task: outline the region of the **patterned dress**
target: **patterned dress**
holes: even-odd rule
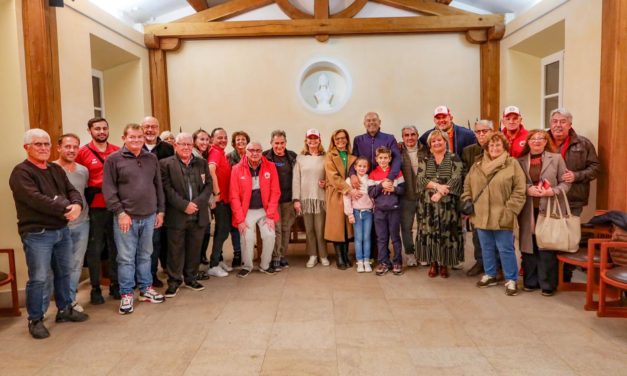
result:
[[[438,166],[432,154],[419,161],[417,178],[418,204],[420,219],[419,232],[417,242],[420,246],[417,251],[417,257],[420,262],[436,262],[444,266],[455,266],[464,260],[464,254],[463,233],[458,208],[459,197],[463,188],[462,174],[463,166],[461,160],[457,155],[446,152],[442,161]],[[430,201],[435,190],[425,188],[430,181],[449,186],[449,194],[441,198],[439,202]]]

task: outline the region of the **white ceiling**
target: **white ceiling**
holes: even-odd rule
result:
[[[184,0],[89,0],[98,6],[120,19],[132,25],[137,24],[161,22],[167,22],[195,13],[194,9]],[[509,13],[514,15],[519,14],[542,0],[453,0],[450,5],[451,6],[470,11],[481,13]],[[331,0],[329,4],[333,7],[335,3],[343,3],[348,4],[353,2],[350,0]],[[228,0],[209,0],[209,5],[214,6],[218,4],[226,2]],[[313,2],[313,0],[291,0],[295,3]]]

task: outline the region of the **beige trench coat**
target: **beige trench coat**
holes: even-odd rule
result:
[[[326,210],[326,217],[324,237],[327,241],[338,242],[344,242],[353,237],[353,226],[348,221],[343,209],[343,195],[351,190],[350,185],[346,183],[347,172],[357,158],[349,153],[346,172],[341,158],[337,150],[331,150],[326,154],[325,159],[326,191],[325,190]],[[344,229],[345,224],[348,238],[345,238]]]

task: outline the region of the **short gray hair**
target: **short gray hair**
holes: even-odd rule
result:
[[[401,133],[408,129],[414,130],[417,133],[415,134],[419,134],[419,133],[416,127],[417,126],[412,125],[407,125],[401,128]]]
[[[493,123],[491,120],[485,119],[479,119],[481,120],[477,120],[474,125],[474,129],[476,130],[476,126],[478,125],[482,125],[487,126],[491,129],[493,129]]]
[[[271,142],[274,138],[275,137],[282,137],[286,139],[287,139],[286,134],[287,133],[283,130],[277,130],[279,129],[272,131],[271,136]]]
[[[26,131],[24,135],[24,145],[26,145],[31,144],[34,138],[44,138],[48,139],[49,143],[51,139],[49,135],[45,130],[37,128],[33,128]]]
[[[163,131],[160,135],[160,137],[162,140],[167,138],[171,136],[175,137],[174,136],[174,135],[171,131],[165,130],[167,131]]]
[[[550,120],[555,114],[559,114],[567,118],[567,119],[571,124],[572,122],[572,114],[565,108],[558,108],[551,111],[550,116]]]
[[[246,149],[248,152],[249,147],[253,145],[257,145],[261,148],[263,148],[261,142],[254,140],[251,141],[247,144]]]
[[[175,138],[175,142],[177,143],[187,139],[192,141],[193,143],[193,137],[191,134],[184,132],[180,132],[182,133],[177,134]]]

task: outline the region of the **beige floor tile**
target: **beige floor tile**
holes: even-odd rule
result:
[[[464,328],[464,323],[456,319],[428,319],[409,321],[405,322],[401,330],[403,338],[403,345],[407,347],[431,347],[435,348],[450,347],[465,347],[474,346],[474,342]]]
[[[336,353],[335,349],[331,350],[299,350],[277,349],[267,351],[262,367],[261,375],[278,375],[283,376],[304,375],[311,375],[330,376],[338,374]]]
[[[433,298],[417,299],[392,299],[388,298],[389,307],[398,323],[402,325],[405,323],[418,320],[431,319],[452,319],[453,316],[442,302],[438,299]]]
[[[288,279],[283,290],[282,298],[283,300],[302,299],[332,299],[332,286],[324,281],[314,279],[310,280],[303,280],[299,279],[295,281],[292,281]]]
[[[244,349],[260,349],[265,350],[268,346],[273,325],[272,323],[242,322],[223,322],[219,321],[208,324],[205,338],[202,345],[202,349],[216,349],[220,350],[229,349],[233,350]]]
[[[374,347],[370,348],[360,347],[338,347],[337,353],[338,361],[338,369],[340,375],[393,375],[397,376],[404,375],[417,375],[416,370],[408,353],[403,347]]]
[[[586,375],[623,376],[627,367],[627,351],[625,348],[619,349],[609,344],[603,347],[578,345],[565,347],[562,345],[557,346],[550,344],[549,347],[567,364],[575,371],[579,374]],[[546,354],[541,354],[538,358],[546,358]]]
[[[430,287],[427,287],[417,281],[419,277],[417,269],[410,269],[405,271],[405,274],[401,276],[387,275],[384,277],[378,279],[381,288],[387,299],[433,299],[437,297],[434,290]]]
[[[199,375],[200,376],[212,375],[229,376],[259,375],[263,361],[264,361],[265,349],[256,349],[244,348],[225,351],[226,350],[204,348],[197,352],[184,373],[184,375],[189,376]]]
[[[439,348],[425,347],[407,348],[414,365],[420,374],[467,375],[497,375],[497,372],[479,350],[474,347],[455,347]]]
[[[279,304],[276,320],[276,322],[283,323],[318,321],[329,321],[333,316],[333,302],[329,299],[283,299]]]
[[[521,320],[515,319],[499,318],[501,319],[478,319],[466,320],[463,325],[465,330],[478,346],[484,345],[489,346],[509,346],[526,344],[533,345],[542,343],[539,338],[535,334],[522,324]]]
[[[129,342],[125,356],[121,358],[109,372],[108,375],[154,375],[156,369],[160,374],[175,375],[180,375],[186,370],[202,343],[189,341],[187,338],[182,338],[165,341],[161,340],[137,343]]]
[[[384,347],[395,347],[402,343],[402,337],[401,332],[396,322],[392,321],[384,321],[380,322],[373,322],[339,323],[335,325],[335,332],[337,345],[343,347],[375,347],[379,346]]]
[[[471,297],[467,294],[452,298],[441,298],[441,301],[446,307],[452,316],[460,320],[465,320],[469,318],[478,319],[476,318],[499,320],[508,317],[509,311],[504,307],[508,302],[504,301],[500,301],[484,295],[476,295]],[[474,288],[482,293],[485,289]],[[514,299],[517,297],[507,297],[503,294],[504,298]],[[472,311],[472,315],[467,314]]]
[[[381,299],[385,299],[386,297],[383,290],[379,286],[375,284],[375,285],[366,286],[362,286],[344,285],[334,286],[332,293],[334,301],[339,301],[348,299],[355,300],[364,300]]]
[[[558,354],[545,345],[535,344],[531,345],[499,346],[479,346],[480,351],[500,374],[508,375],[576,375],[575,371],[565,362],[558,355]],[[509,334],[504,335],[509,336]]]
[[[311,321],[307,322],[289,323],[276,322],[273,327],[269,345],[269,349],[275,350],[286,349],[300,349],[304,350],[311,349],[320,350],[335,349],[335,327],[333,323],[326,321]]]
[[[259,300],[230,300],[215,321],[235,323],[239,322],[258,323],[270,323],[275,321],[276,313],[278,305],[278,301],[272,300],[267,301]]]
[[[391,311],[386,300],[382,299],[372,299],[368,300],[352,299],[346,299],[334,301],[334,315],[336,323],[349,322],[360,322],[383,321],[387,321],[393,318]]]

